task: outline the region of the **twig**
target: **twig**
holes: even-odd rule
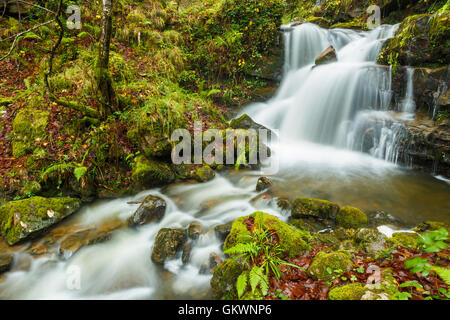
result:
[[[15,38],[12,44],[8,53],[4,56],[0,58],[0,62],[1,61],[5,59],[11,54],[15,47],[17,41],[19,37],[27,33],[35,30],[43,26],[51,23],[55,21],[54,19],[52,20],[51,20],[36,26],[32,28],[22,32],[15,35]]]

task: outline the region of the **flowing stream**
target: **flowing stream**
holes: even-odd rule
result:
[[[384,211],[402,220],[405,225],[411,226],[424,220],[435,220],[449,222],[450,202],[449,197],[450,187],[447,181],[396,166],[395,137],[397,130],[394,114],[387,109],[391,96],[391,72],[389,68],[379,67],[375,62],[383,41],[394,34],[396,26],[382,26],[370,32],[360,32],[342,29],[326,30],[312,24],[304,24],[297,27],[283,26],[286,50],[284,76],[277,94],[267,102],[250,105],[244,110],[258,122],[280,131],[279,142],[271,146],[279,162],[279,171],[272,177],[281,193],[325,199],[344,205],[352,205],[367,211]],[[0,298],[41,299],[198,299],[211,298],[209,286],[211,275],[202,275],[198,272],[212,252],[221,254],[221,244],[214,232],[214,227],[261,209],[286,221],[289,213],[282,211],[270,197],[259,197],[255,189],[256,182],[261,173],[256,171],[221,172],[211,181],[201,184],[186,183],[146,191],[132,197],[93,202],[55,228],[54,234],[67,230],[74,232],[87,228],[95,228],[113,221],[125,221],[139,206],[130,202],[143,200],[147,194],[155,194],[165,199],[168,205],[165,216],[161,222],[134,229],[121,228],[113,232],[110,241],[84,247],[72,255],[50,252],[37,258],[31,257],[29,244],[16,251],[13,268],[0,283]],[[202,223],[204,233],[193,248],[190,264],[183,265],[180,257],[166,262],[164,270],[151,263],[150,257],[156,234],[163,227],[187,227],[193,220]],[[338,62],[314,67],[314,58],[330,45],[336,49]],[[403,112],[413,112],[407,104]],[[71,280],[79,274],[79,282]],[[412,90],[405,100],[412,98]],[[369,126],[372,134],[367,136]],[[56,241],[62,241],[67,234]]]

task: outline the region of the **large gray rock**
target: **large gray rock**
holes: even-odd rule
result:
[[[164,216],[166,209],[167,205],[165,200],[157,196],[149,195],[145,199],[133,215],[129,218],[128,222],[129,226],[139,226],[147,224],[156,221],[160,221]]]

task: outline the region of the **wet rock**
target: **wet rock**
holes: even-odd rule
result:
[[[316,279],[321,279],[328,280],[332,278],[334,274],[335,270],[342,270],[342,272],[346,272],[351,270],[353,265],[350,259],[350,254],[345,251],[339,251],[330,253],[321,252],[317,253],[307,270],[308,275]],[[330,274],[329,270],[333,270]]]
[[[176,254],[180,251],[187,240],[186,231],[182,229],[175,229],[163,228],[157,234],[151,256],[151,260],[156,264],[163,265],[165,261],[175,258]]]
[[[170,166],[163,162],[153,161],[155,160],[149,160],[142,156],[140,156],[135,159],[135,164],[133,168],[132,175],[133,180],[139,187],[144,188],[149,188],[163,185],[171,183],[175,181],[175,174],[170,167]]]
[[[77,211],[80,207],[81,201],[77,199],[69,198],[53,198],[33,197],[28,199],[8,202],[0,207],[0,215],[2,234],[8,244],[13,245],[27,239],[32,238],[40,234],[63,219]]]
[[[211,168],[210,166],[206,165],[205,165],[201,167],[196,171],[194,176],[196,180],[197,180],[200,182],[206,182],[211,180],[215,177],[215,173]]]
[[[198,222],[193,222],[189,225],[188,230],[188,237],[193,240],[197,240],[202,233],[202,225]]]
[[[413,229],[417,232],[421,232],[432,231],[437,230],[441,228],[444,228],[450,231],[450,226],[445,223],[441,222],[430,221],[426,221],[421,223]]]
[[[335,49],[331,46],[330,46],[322,52],[315,60],[315,65],[317,66],[330,63],[335,62],[337,61],[337,57]]]
[[[191,255],[193,247],[193,243],[191,241],[184,246],[182,254],[182,263],[186,265],[187,264],[190,262]]]
[[[232,227],[233,222],[229,222],[229,223],[216,226],[214,229],[216,236],[220,241],[224,242],[227,236],[230,234]]]
[[[209,258],[208,262],[202,265],[199,271],[199,274],[203,274],[205,275],[209,274],[213,274],[215,268],[221,263],[222,263],[222,260],[219,255],[213,252],[212,252],[209,257]]]
[[[92,245],[110,240],[112,233],[107,230],[97,229],[90,229],[77,232],[69,235],[61,242],[59,250],[59,254],[63,255],[66,259],[70,257],[83,247],[90,245]]]
[[[295,198],[293,201],[291,212],[293,218],[312,217],[324,219],[328,219],[335,220],[339,211],[339,206],[329,201],[316,199],[304,198]]]
[[[367,211],[366,213],[369,221],[368,226],[371,227],[377,227],[383,225],[388,225],[403,226],[403,224],[400,219],[384,211],[380,210],[381,211]]]
[[[0,274],[7,272],[11,269],[13,262],[13,254],[1,254],[0,257]]]
[[[149,195],[144,199],[142,203],[136,211],[128,220],[128,226],[139,226],[147,224],[153,222],[157,222],[161,221],[165,214],[166,209],[167,205],[165,200],[157,196],[153,195]]]
[[[365,213],[355,207],[345,206],[339,210],[336,219],[338,226],[341,226],[345,228],[358,228],[367,225],[368,219]]]
[[[271,187],[273,184],[272,180],[266,177],[260,177],[257,182],[256,189],[256,191],[260,192]]]
[[[277,201],[277,205],[280,209],[285,210],[290,210],[291,208],[291,204],[288,199],[280,198]]]
[[[230,123],[230,127],[234,129],[246,129],[244,130],[252,129],[256,130],[263,129],[270,131],[269,129],[262,125],[255,122],[251,117],[246,114],[244,114],[239,117],[231,120]]]

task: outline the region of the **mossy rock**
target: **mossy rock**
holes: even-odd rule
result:
[[[363,23],[359,21],[352,21],[348,22],[338,23],[331,26],[330,29],[341,28],[346,29],[361,30],[365,31],[368,30],[367,25],[367,23]]]
[[[151,260],[156,264],[160,265],[164,265],[165,261],[175,258],[177,254],[183,247],[187,240],[187,235],[185,229],[178,229],[162,228],[158,233],[156,237],[151,256]]]
[[[413,231],[417,232],[421,232],[434,231],[443,228],[450,232],[450,227],[446,223],[433,221],[427,221],[421,223],[413,229]]]
[[[19,158],[24,156],[33,152],[34,148],[35,139],[45,137],[45,131],[48,121],[49,112],[34,109],[32,110],[26,108],[19,111],[13,121],[12,126],[12,137],[13,157]]]
[[[397,245],[405,248],[414,249],[417,247],[417,240],[419,239],[419,235],[417,233],[403,232],[396,232],[398,233],[393,233],[391,238],[388,239],[388,242],[392,243],[395,245]]]
[[[355,237],[355,242],[359,244],[360,248],[362,248],[365,252],[371,256],[375,256],[386,248],[386,237],[382,233],[375,229],[363,228],[357,231]]]
[[[232,259],[227,259],[217,266],[214,270],[213,276],[210,282],[213,293],[213,297],[216,299],[236,299],[237,297],[236,287],[235,287],[237,279],[243,270],[243,265]]]
[[[378,63],[383,64],[416,66],[420,67],[434,65],[448,65],[450,62],[450,47],[448,44],[450,37],[450,10],[446,10],[432,14],[420,14],[410,16],[403,20],[395,36],[385,42],[380,52],[378,59]]]
[[[260,218],[263,217],[263,224],[265,228],[275,230],[280,240],[280,245],[283,251],[291,258],[310,250],[310,246],[307,241],[309,241],[311,237],[308,232],[302,231],[283,222],[274,216],[261,212],[256,212],[252,215],[255,219],[255,225],[259,225]],[[246,216],[236,219],[233,223],[232,228],[230,233],[227,237],[224,244],[224,251],[234,246],[241,241],[243,237],[251,235],[250,231],[249,231],[243,221],[250,216]]]
[[[163,185],[171,183],[175,181],[175,173],[171,169],[169,165],[165,163],[152,160],[149,160],[142,156],[140,156],[135,159],[135,164],[132,173],[132,178],[134,182],[138,185],[142,187],[154,187]]]
[[[0,207],[0,217],[2,234],[9,245],[13,245],[26,239],[34,237],[60,221],[75,212],[80,208],[81,202],[79,199],[67,198],[53,198],[33,197],[28,199],[9,202]]]
[[[336,218],[338,226],[341,226],[345,228],[358,228],[367,225],[368,221],[368,219],[365,213],[358,209],[354,207],[349,206],[345,206],[340,209],[340,210]]]
[[[330,22],[328,19],[321,17],[310,17],[306,19],[306,22],[315,24],[323,28],[329,28],[330,26]]]
[[[322,251],[317,253],[307,270],[308,275],[316,279],[322,279],[327,280],[331,279],[334,275],[336,270],[342,270],[342,272],[346,272],[351,270],[353,265],[352,261],[350,259],[350,253],[346,251],[340,251],[328,253]],[[331,269],[331,273],[329,272]]]
[[[303,231],[308,231],[306,232],[314,233],[324,229],[328,227],[324,224],[324,223],[313,218],[302,218],[304,219],[296,218],[294,219],[290,218],[288,223],[293,226]]]
[[[361,283],[353,283],[339,287],[331,289],[327,297],[331,300],[361,300],[362,297],[367,290]]]
[[[194,175],[195,179],[200,182],[206,182],[211,180],[215,177],[215,173],[208,164],[203,166],[197,169]]]
[[[291,213],[293,218],[312,217],[326,219],[330,219],[334,220],[339,212],[339,207],[338,205],[326,200],[315,199],[300,197],[294,199],[292,204]]]
[[[314,234],[313,235],[313,239],[311,242],[314,244],[325,244],[333,247],[334,248],[339,248],[339,247],[341,243],[333,234],[327,233],[316,233]]]

